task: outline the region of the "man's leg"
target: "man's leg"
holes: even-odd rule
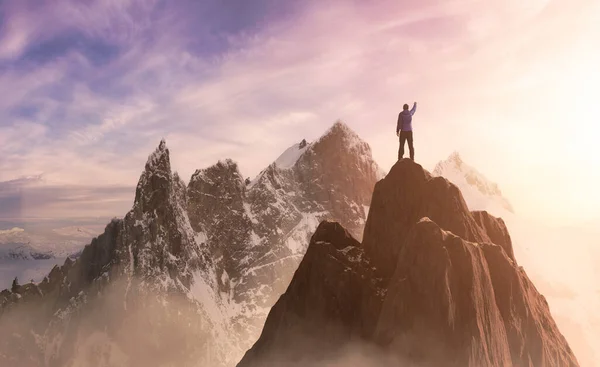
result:
[[[409,148],[411,161],[412,159],[414,162],[414,154],[413,137],[413,133],[414,132],[410,131],[406,133],[408,134],[408,137],[407,137]]]
[[[404,146],[406,139],[406,137],[405,132],[401,131],[400,134],[400,142],[398,154],[398,160],[400,160],[403,158],[404,150]]]

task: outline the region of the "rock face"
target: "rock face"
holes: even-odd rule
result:
[[[123,219],[115,219],[107,225],[104,233],[92,241],[76,260],[68,259],[63,266],[56,266],[40,284],[22,284],[15,293],[8,290],[0,292],[0,365],[29,366],[233,366],[257,338],[270,308],[284,291],[307,248],[312,234],[322,219],[337,220],[361,238],[375,181],[382,176],[372,159],[369,146],[363,142],[344,124],[338,122],[316,142],[296,144],[247,185],[234,161],[224,160],[211,167],[196,171],[187,186],[171,169],[168,149],[164,140],[149,158],[137,186],[133,207]]]
[[[196,171],[189,182],[187,193],[187,205],[192,227],[207,234],[207,243],[216,268],[219,290],[230,302],[231,307],[237,309],[233,326],[240,344],[249,347],[259,334],[270,308],[284,291],[306,250],[312,234],[322,220],[336,220],[345,225],[354,236],[361,238],[374,185],[382,173],[372,159],[370,147],[343,123],[337,122],[321,138],[312,143],[302,142],[291,147],[248,185],[233,161],[223,161],[210,168]]]
[[[341,225],[331,222],[322,223],[313,236],[307,252],[288,288],[271,310],[260,338],[237,366],[322,366],[326,365],[439,366],[578,366],[577,360],[552,318],[546,300],[536,289],[514,257],[509,233],[501,220],[483,212],[469,212],[459,190],[444,178],[432,176],[419,165],[407,159],[397,162],[388,175],[376,185],[362,244],[353,238]],[[358,363],[357,350],[371,350],[375,353],[361,355]]]
[[[54,268],[40,284],[25,284],[19,292],[7,295],[1,303],[0,328],[11,331],[0,336],[1,365],[38,366],[63,366],[96,365],[123,366],[135,364],[154,366],[169,365],[220,365],[228,359],[225,352],[229,347],[225,340],[213,337],[224,326],[210,316],[210,305],[217,300],[217,293],[206,292],[203,299],[188,297],[199,284],[212,285],[216,278],[207,249],[198,239],[203,237],[192,231],[182,200],[182,183],[171,173],[168,149],[163,141],[149,159],[138,183],[133,209],[121,220],[114,219],[101,235],[85,248],[77,260],[67,259],[63,266]],[[203,353],[207,349],[212,350],[211,354]]]

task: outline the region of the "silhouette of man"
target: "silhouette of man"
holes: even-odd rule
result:
[[[402,159],[404,154],[404,147],[406,140],[408,143],[410,153],[410,157],[414,162],[413,130],[412,132],[412,117],[416,111],[417,104],[415,101],[413,107],[409,112],[409,108],[408,104],[404,104],[403,111],[399,113],[396,132],[400,140],[400,144],[398,154],[398,160]]]

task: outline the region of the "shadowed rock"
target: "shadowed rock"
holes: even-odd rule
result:
[[[365,344],[377,349],[379,356],[392,356],[393,362],[371,362],[375,365],[392,366],[578,366],[577,360],[555,323],[545,300],[515,261],[509,234],[501,220],[481,212],[470,213],[458,189],[443,178],[433,178],[418,165],[407,159],[395,165],[385,179],[377,183],[362,245],[353,240],[337,223],[323,223],[312,238],[308,251],[286,291],[271,311],[259,340],[246,354],[238,366],[321,366],[337,362],[344,347]]]

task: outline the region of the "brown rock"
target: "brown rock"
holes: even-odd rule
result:
[[[505,224],[501,218],[497,218],[484,211],[473,211],[471,213],[480,227],[484,229],[492,242],[502,247],[510,259],[516,262],[513,249],[511,237]]]
[[[339,225],[332,223],[322,224],[313,237],[307,253],[287,289],[270,313],[260,338],[237,366],[321,366],[340,357],[338,352],[353,345],[368,345],[378,349],[378,355],[393,356],[392,362],[376,365],[457,366],[578,366],[577,361],[567,342],[556,326],[544,297],[537,292],[523,270],[516,265],[508,233],[502,221],[480,212],[470,214],[456,186],[441,178],[433,178],[417,164],[406,160],[397,163],[385,179],[376,185],[363,244],[358,246]]]

